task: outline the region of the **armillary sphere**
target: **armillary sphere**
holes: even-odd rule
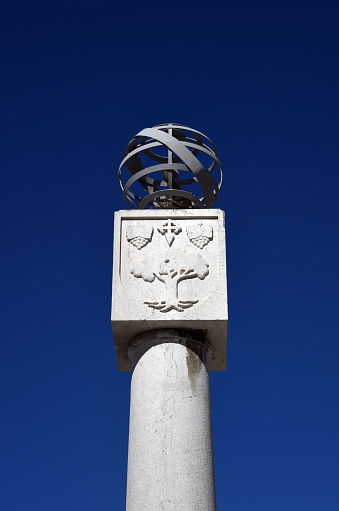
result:
[[[119,180],[125,200],[129,207],[138,209],[155,208],[177,209],[182,208],[209,208],[213,207],[218,197],[223,178],[223,170],[215,147],[209,138],[195,130],[183,125],[171,123],[167,123],[144,129],[132,138],[125,151],[124,157],[119,168]],[[218,182],[212,175],[213,170],[218,176]]]

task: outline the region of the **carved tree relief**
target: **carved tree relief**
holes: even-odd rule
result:
[[[179,299],[178,292],[179,283],[184,280],[198,278],[202,281],[209,273],[209,265],[198,253],[183,251],[179,251],[172,256],[168,256],[161,260],[155,268],[150,267],[150,260],[137,261],[131,269],[131,274],[137,278],[141,278],[146,282],[152,283],[156,278],[165,285],[166,293],[166,300],[159,302],[143,302],[150,307],[158,310],[164,313],[173,309],[179,312],[183,311],[199,301],[200,300],[183,301]]]

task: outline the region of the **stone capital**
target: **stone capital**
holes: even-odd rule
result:
[[[224,212],[217,209],[162,209],[155,210],[119,211],[115,213],[114,236],[112,309],[111,317],[119,371],[131,370],[131,365],[128,355],[128,347],[132,339],[145,332],[153,330],[178,328],[204,331],[211,346],[210,370],[224,370],[226,366],[226,349],[228,314],[227,306],[225,232]]]

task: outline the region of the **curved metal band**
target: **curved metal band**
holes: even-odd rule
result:
[[[159,206],[155,198],[163,196],[187,198],[195,207],[212,207],[217,199],[223,180],[223,169],[216,149],[211,140],[202,133],[181,124],[168,123],[144,129],[131,139],[125,151],[123,159],[119,167],[118,176],[125,200],[129,207],[141,209],[153,201],[154,205]],[[140,197],[131,191],[131,187],[137,182],[144,189],[147,194],[144,198],[142,192]],[[199,183],[202,194],[202,197],[196,188],[193,193],[181,189],[182,186],[193,185]],[[218,184],[211,173],[218,165],[220,173],[220,180]],[[169,206],[164,202],[159,207],[171,207],[173,201],[169,200]],[[130,173],[130,178],[124,183],[126,170]],[[157,179],[153,179],[150,175],[158,171]],[[147,161],[157,163],[146,168]],[[184,172],[188,172],[192,176],[185,179]],[[200,161],[202,152],[206,156]],[[168,151],[167,157],[164,148]],[[163,148],[159,152],[158,148]]]
[[[198,145],[196,142],[184,141],[179,143],[187,147],[192,147],[194,151],[190,152],[195,156],[201,152],[203,152],[212,158],[213,162],[211,166],[206,170],[210,173],[214,169],[217,163],[222,169],[221,163],[216,155],[209,147],[204,144]],[[166,162],[168,157],[158,155],[154,153],[144,146],[138,146],[139,152],[141,151],[152,159],[159,162]],[[181,157],[177,158],[173,158],[173,163],[181,161]],[[158,146],[163,146],[159,142]]]
[[[170,167],[186,171],[191,172],[187,166],[183,164],[171,164],[165,163],[146,168],[148,169],[136,171],[124,186],[121,179],[121,173],[123,165],[128,158],[125,157],[119,168],[119,180],[122,191],[123,190],[125,201],[127,200],[126,194],[139,201],[142,200],[131,192],[128,192],[128,190],[134,182],[138,180],[141,183],[145,183],[147,186],[147,192],[155,186],[166,186],[167,183],[163,182],[158,182],[146,176],[151,172],[162,170],[170,170]],[[214,203],[217,199],[222,181],[222,170],[220,162],[218,161],[221,171],[221,179],[219,185],[210,174],[209,178],[214,189],[213,193],[214,197]],[[198,181],[195,175],[191,180],[187,180],[182,182],[178,182],[178,184],[191,184]],[[133,153],[142,152],[143,148],[139,146]],[[162,144],[157,143],[157,147]],[[153,147],[156,144],[152,143]],[[134,204],[132,200],[132,204]]]
[[[124,164],[134,156],[140,152],[143,152],[151,157],[155,156],[156,161],[165,162],[167,158],[153,153],[149,150],[152,147],[160,147],[164,144],[158,142],[154,142],[150,140],[143,145],[139,145],[125,156],[120,165],[119,170],[121,169]],[[185,146],[189,146],[198,151],[202,151],[211,157],[219,166],[222,170],[222,166],[216,152],[213,151],[204,144],[198,145],[194,142],[184,141],[186,142],[181,142],[176,139],[173,136],[172,139],[179,143],[181,147]],[[215,164],[212,164],[207,171],[210,172],[215,168]],[[197,158],[196,159],[200,166],[205,170]],[[131,172],[132,172],[132,168],[128,167]],[[188,151],[191,156],[192,152]],[[140,132],[137,136],[136,137],[140,136]],[[183,157],[180,159],[184,161]],[[162,132],[166,135],[168,134]],[[169,145],[165,144],[167,147]],[[155,131],[159,132],[158,130]],[[134,174],[134,168],[133,171]]]
[[[173,152],[178,155],[194,174],[198,181],[205,197],[206,205],[211,208],[214,203],[214,198],[213,187],[208,175],[199,160],[188,150],[186,146],[181,144],[177,139],[165,132],[152,128],[147,128],[139,132],[138,136],[147,136],[160,142],[161,142]]]
[[[152,172],[168,170],[174,169],[173,170],[177,169],[189,171],[184,164],[165,164],[161,164],[146,168],[133,175],[126,183],[124,187],[120,181],[123,192],[124,199],[128,205],[132,204],[134,206],[138,208],[140,206],[140,202],[142,199],[131,192],[129,190],[133,183],[140,180],[144,176]],[[219,188],[217,183],[211,175],[211,180],[214,187],[214,203],[217,199],[219,194]],[[197,181],[194,176],[192,179],[180,182],[179,180],[177,183],[178,185],[183,184],[191,184]],[[164,181],[157,181],[157,186],[165,186],[168,184]],[[160,195],[166,195],[169,189],[159,190]],[[174,194],[179,196],[183,190],[178,190],[176,189]],[[204,196],[198,198],[199,202],[202,203]],[[139,204],[138,206],[134,203],[132,199],[136,200]],[[149,182],[155,182],[155,180],[149,178]]]
[[[186,165],[182,164],[172,164],[166,163],[168,164],[161,164],[152,166],[142,170],[133,175],[126,183],[123,188],[123,193],[125,201],[127,200],[127,195],[129,195],[128,191],[134,182],[140,180],[140,178],[150,173],[158,171],[169,170],[173,169],[174,170],[178,169],[183,170],[187,169]],[[165,181],[158,183],[158,186],[162,186],[162,183],[164,183],[163,186],[167,186],[167,183]],[[150,182],[155,180],[149,179]],[[164,194],[164,191],[161,192]]]
[[[119,167],[119,175],[120,175],[123,165],[133,156],[138,153],[145,150],[145,146],[138,146],[138,147],[127,154],[122,161]],[[146,147],[154,147],[159,146],[159,143],[157,142],[150,142],[148,146]]]
[[[194,129],[188,127],[184,125],[167,123],[169,124],[163,124],[155,126],[156,129],[158,127],[164,129],[164,128],[175,129],[187,131],[188,131],[194,134],[197,134],[209,141],[213,147],[216,155],[217,155],[217,152],[215,147],[212,141],[204,134]]]

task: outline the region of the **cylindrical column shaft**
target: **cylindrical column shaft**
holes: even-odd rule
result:
[[[127,511],[216,511],[210,403],[209,369],[208,364],[209,352],[206,344],[194,338],[194,333],[186,334],[178,330],[163,330],[141,334],[130,347],[129,352],[132,362],[132,368],[128,468],[127,495]]]

